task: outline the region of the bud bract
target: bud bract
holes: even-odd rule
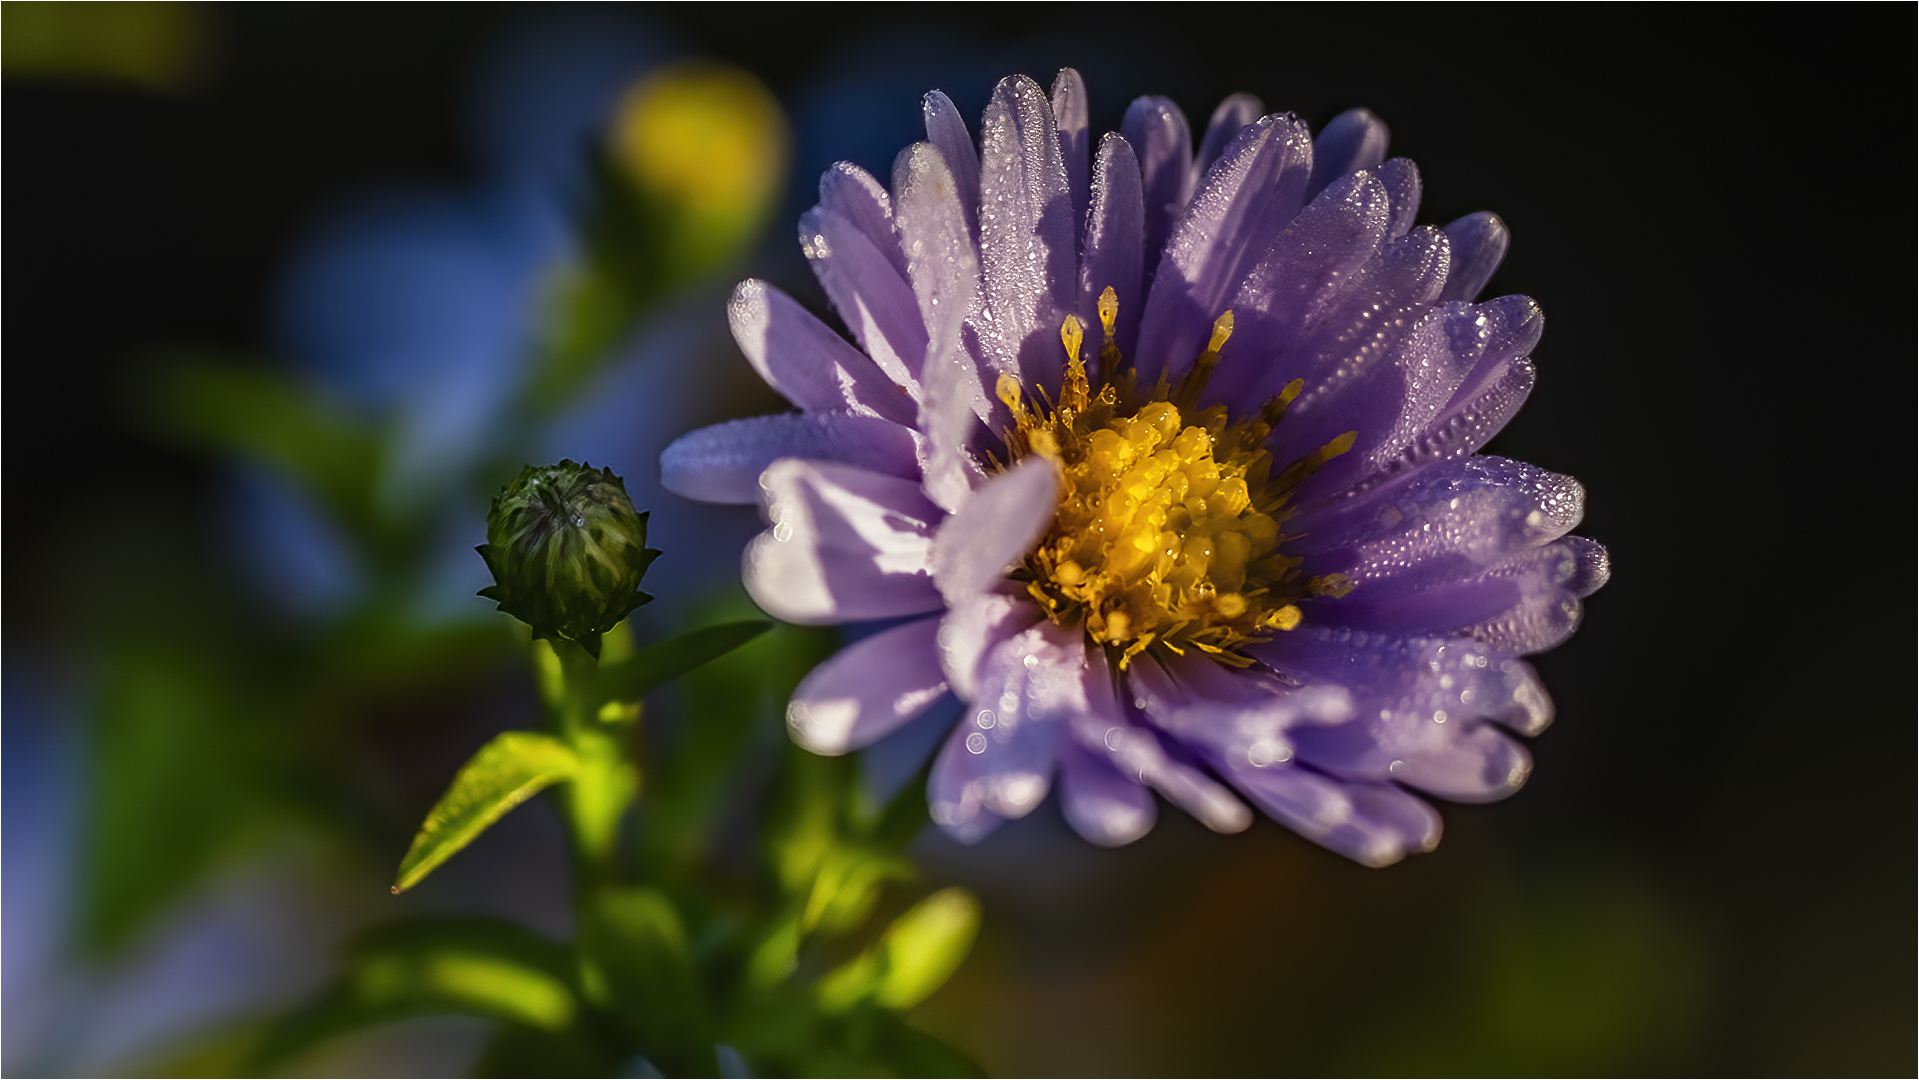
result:
[[[496,582],[478,594],[496,601],[500,609],[531,625],[536,636],[574,641],[597,657],[600,637],[652,597],[638,589],[646,569],[659,552],[645,547],[647,514],[636,512],[619,477],[610,471],[564,460],[553,466],[527,467],[495,497],[488,515],[488,542],[478,547]]]

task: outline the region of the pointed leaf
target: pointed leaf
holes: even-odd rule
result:
[[[478,752],[457,774],[448,790],[430,813],[402,862],[392,891],[396,894],[414,886],[441,863],[468,844],[500,817],[545,787],[576,775],[582,765],[573,750],[552,736],[532,732],[515,731],[502,733]]]
[[[758,637],[772,627],[770,621],[756,619],[725,623],[692,631],[637,651],[623,662],[601,666],[597,675],[600,700],[635,700],[654,688],[725,654]]]
[[[552,1035],[570,1032],[581,1009],[569,949],[502,920],[465,917],[440,917],[376,927],[350,948],[346,974],[312,1002],[281,1021],[261,1044],[243,1075],[262,1075],[324,1039],[353,1030],[410,1016],[447,1013],[477,1016]]]

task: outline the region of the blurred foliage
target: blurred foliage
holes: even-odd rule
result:
[[[916,873],[900,852],[926,822],[922,791],[911,784],[885,807],[871,807],[852,761],[819,758],[783,745],[782,705],[802,675],[831,645],[819,632],[782,626],[688,674],[686,717],[674,751],[639,754],[637,708],[609,707],[632,681],[598,678],[596,663],[574,644],[532,643],[548,706],[546,732],[508,732],[491,741],[460,771],[403,862],[396,890],[415,883],[528,795],[550,784],[579,787],[595,741],[612,730],[615,762],[649,761],[646,786],[632,763],[626,797],[638,800],[638,842],[610,852],[592,840],[599,812],[562,799],[575,839],[575,939],[563,945],[497,921],[440,918],[378,927],[348,950],[345,974],[314,1001],[267,1032],[243,1071],[278,1070],[332,1036],[407,1016],[452,1012],[497,1021],[502,1028],[480,1067],[494,1075],[611,1074],[643,1062],[668,1075],[717,1075],[734,1054],[757,1072],[787,1075],[977,1075],[967,1058],[899,1017],[948,980],[970,948],[981,918],[977,899],[954,887],[933,893],[884,924],[875,922],[888,883],[910,884]],[[724,842],[724,819],[740,811],[739,798],[770,787],[774,793],[751,812],[746,834],[764,838],[759,859]],[[730,647],[767,624],[733,622],[687,634],[669,649],[688,656],[686,640]],[[650,850],[678,856],[655,861],[641,854]]]
[[[580,210],[588,237],[579,263],[554,270],[618,300],[568,360],[538,345],[520,394],[485,453],[461,474],[428,481],[396,467],[406,435],[400,416],[349,406],[310,378],[252,356],[177,347],[153,352],[133,368],[121,395],[136,428],[163,445],[260,470],[308,499],[342,539],[361,585],[320,619],[290,624],[265,614],[214,565],[200,570],[211,579],[184,586],[198,621],[189,640],[174,619],[131,620],[113,634],[96,714],[82,894],[84,944],[97,953],[120,949],[237,841],[236,830],[269,809],[379,850],[397,811],[366,763],[378,761],[387,717],[441,712],[474,693],[514,646],[515,636],[477,600],[471,614],[451,618],[420,613],[442,533],[469,513],[473,497],[511,475],[546,417],[576,397],[661,298],[732,265],[752,244],[766,208],[751,202],[734,205],[735,218],[749,224],[690,264],[667,237],[674,204],[649,204],[623,179],[596,186]],[[654,77],[690,109],[711,89],[713,117],[738,116],[768,153],[727,166],[768,171],[776,188],[784,165],[784,121],[764,90],[742,73],[701,67],[691,89]],[[76,35],[115,19],[187,19],[191,9],[166,5],[7,5],[7,52],[36,33]],[[631,699],[740,640],[737,629],[713,628],[705,638],[664,644],[605,670]],[[666,268],[635,278],[635,266]],[[550,326],[570,317],[556,308]]]
[[[763,230],[783,188],[791,150],[784,116],[768,89],[747,73],[720,65],[682,63],[647,76],[626,91],[612,119],[609,145],[595,152],[590,175],[594,195],[577,225],[585,255],[578,265],[557,270],[547,283],[545,330],[527,400],[534,416],[551,415],[590,379],[619,335],[660,297],[730,266]]]
[[[69,2],[65,0],[8,0],[0,5],[0,71],[10,78],[101,79],[125,82],[163,90],[178,89],[192,78],[206,48],[206,29],[197,4],[174,2]]]
[[[838,644],[829,632],[770,627],[736,592],[691,615],[686,633],[643,644],[625,621],[602,633],[555,638],[503,620],[476,599],[469,614],[432,614],[430,577],[450,529],[472,530],[475,495],[500,482],[670,295],[731,268],[756,239],[782,186],[789,145],[779,105],[750,75],[714,65],[682,65],[645,77],[620,100],[604,147],[592,149],[577,259],[547,273],[543,330],[530,345],[524,378],[490,444],[459,468],[430,477],[405,465],[409,418],[345,403],[316,381],[254,357],[173,348],[137,367],[123,394],[140,429],[157,442],[266,476],[308,502],[360,580],[317,616],[274,614],[225,578],[230,565],[211,558],[176,575],[195,617],[132,619],[116,627],[94,715],[82,898],[84,944],[98,956],[124,952],[159,915],[224,861],[292,827],[319,831],[373,858],[391,857],[403,807],[381,758],[394,729],[485,706],[515,652],[528,656],[542,725],[485,738],[427,815],[398,868],[392,891],[412,889],[526,800],[547,793],[571,837],[574,937],[562,942],[496,919],[436,915],[366,929],[345,950],[338,979],[302,1007],[267,1025],[249,1021],[176,1053],[171,1068],[259,1073],[297,1067],[337,1037],[412,1016],[475,1016],[498,1027],[479,1068],[497,1074],[754,1073],[897,1075],[977,1073],[965,1057],[900,1017],[950,977],[980,925],[978,901],[954,888],[918,897],[903,848],[924,825],[924,799],[912,785],[886,805],[873,805],[853,761],[816,759],[786,743],[783,706],[800,678]],[[628,613],[645,559],[610,601]],[[549,574],[517,575],[516,587],[553,591]]]

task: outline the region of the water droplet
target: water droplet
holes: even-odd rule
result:
[[[968,735],[965,741],[966,749],[971,753],[976,755],[984,753],[987,747],[987,737],[977,731]]]

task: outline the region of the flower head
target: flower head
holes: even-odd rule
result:
[[[646,569],[661,552],[646,547],[647,514],[636,512],[619,477],[610,471],[563,460],[555,465],[526,468],[494,498],[488,517],[488,542],[477,548],[496,581],[479,594],[497,602],[499,609],[529,624],[537,636],[571,640],[598,656],[600,637],[652,598],[638,589]]]
[[[770,526],[746,551],[745,584],[768,612],[801,623],[904,620],[845,649],[802,682],[787,712],[794,739],[822,754],[866,746],[953,694],[966,705],[934,764],[928,793],[934,820],[965,841],[1034,809],[1057,780],[1066,819],[1090,841],[1124,844],[1152,827],[1157,793],[1222,832],[1248,825],[1247,800],[1302,834],[1362,862],[1380,866],[1437,843],[1441,820],[1419,793],[1472,802],[1502,798],[1523,783],[1531,762],[1519,740],[1550,722],[1551,702],[1523,657],[1563,642],[1609,571],[1602,547],[1568,533],[1583,513],[1578,483],[1520,462],[1475,454],[1526,399],[1543,317],[1525,297],[1472,303],[1506,251],[1506,229],[1491,213],[1415,227],[1421,179],[1410,161],[1385,158],[1386,127],[1363,109],[1340,115],[1319,133],[1240,94],[1219,105],[1194,154],[1186,118],[1169,100],[1144,97],[1094,146],[1083,81],[1066,69],[1049,94],[1022,76],[997,86],[976,143],[943,93],[925,97],[927,139],[900,153],[889,187],[846,163],[822,177],[820,204],[801,219],[801,244],[858,349],[771,286],[748,280],[733,295],[730,321],[748,361],[801,411],[694,431],[662,455],[664,483],[690,498],[761,503]]]

